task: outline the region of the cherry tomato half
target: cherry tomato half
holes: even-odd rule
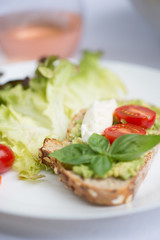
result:
[[[142,128],[138,126],[131,124],[117,124],[105,129],[104,132],[106,138],[109,139],[110,143],[112,144],[114,140],[123,135],[128,134],[135,134],[146,135],[146,133],[145,129]]]
[[[1,144],[0,145],[0,174],[5,172],[13,165],[15,158],[15,156],[13,152],[8,146]]]
[[[134,124],[142,127],[143,128],[147,129],[151,127],[154,123],[156,118],[156,112],[155,112],[148,108],[137,105],[127,105],[120,107],[116,109],[114,113],[114,117],[120,122],[121,122],[124,120],[128,123]]]

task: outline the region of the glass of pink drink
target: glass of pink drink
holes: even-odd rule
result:
[[[82,31],[82,22],[81,9],[80,2],[75,0],[72,1],[58,0],[33,1],[29,0],[26,1],[18,0],[19,5],[15,6],[7,6],[8,10],[3,11],[3,6],[9,2],[15,2],[11,0],[2,0],[2,12],[0,9],[0,45],[3,51],[7,58],[11,61],[18,61],[32,59],[36,59],[40,58],[44,56],[53,55],[57,55],[61,57],[67,57],[72,55],[76,49],[80,39]]]

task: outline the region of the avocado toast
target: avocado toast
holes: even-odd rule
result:
[[[151,149],[147,151],[140,157],[132,161],[116,162],[112,166],[102,178],[91,172],[87,164],[83,164],[76,166],[72,166],[63,162],[49,154],[63,148],[74,144],[78,144],[82,142],[81,137],[81,133],[80,131],[82,122],[87,111],[84,109],[74,116],[68,128],[66,136],[66,140],[60,141],[53,139],[46,138],[42,147],[39,151],[39,155],[40,161],[54,169],[55,173],[59,176],[60,181],[62,181],[65,186],[74,192],[74,193],[92,203],[102,205],[106,205],[113,206],[130,202],[133,199],[138,188],[145,177],[150,167],[155,153],[158,148],[158,146]],[[151,108],[156,109],[157,114],[155,123],[151,128],[147,130],[147,134],[152,134],[159,135],[159,109],[150,106]],[[149,106],[145,103],[140,101],[134,101],[134,103],[145,106]],[[126,104],[126,102],[119,102],[119,106]],[[133,103],[131,102],[127,102],[128,104]]]

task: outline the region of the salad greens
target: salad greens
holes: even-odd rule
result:
[[[53,157],[59,160],[60,162],[69,164],[74,165],[88,164],[89,169],[93,171],[94,174],[98,177],[105,177],[106,173],[112,168],[112,164],[123,161],[123,162],[127,161],[131,161],[136,159],[142,156],[143,154],[151,149],[159,143],[160,143],[160,135],[147,135],[129,134],[121,136],[115,140],[111,146],[104,136],[99,135],[94,133],[89,137],[88,145],[84,143],[79,144],[75,144],[69,145],[65,147],[50,154]],[[87,169],[84,170],[87,171]],[[97,146],[98,143],[98,148]]]
[[[110,71],[102,67],[101,66],[99,61],[100,53],[91,53],[86,51],[84,54],[80,64],[74,64],[67,60],[63,59],[58,60],[57,57],[53,56],[47,58],[45,62],[39,64],[36,70],[35,75],[31,80],[26,82],[24,87],[19,81],[13,85],[10,83],[1,87],[0,92],[0,142],[9,145],[16,155],[16,159],[13,168],[19,172],[19,178],[35,179],[40,177],[39,172],[42,168],[41,164],[37,162],[38,156],[38,148],[42,146],[43,141],[45,137],[53,137],[62,140],[64,139],[70,118],[82,108],[86,108],[96,99],[105,99],[119,96],[126,93],[126,89],[117,76]]]

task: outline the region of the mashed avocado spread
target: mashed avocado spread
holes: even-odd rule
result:
[[[115,163],[112,167],[106,174],[104,178],[111,177],[122,178],[120,179],[126,180],[131,177],[136,176],[138,170],[144,165],[145,159],[145,155],[140,158],[129,162],[121,162]],[[147,134],[157,134],[157,131],[160,127],[160,108],[153,106],[148,105],[147,103],[141,100],[133,100],[129,101],[118,101],[119,106],[132,104],[137,105],[141,105],[149,108],[153,110],[157,113],[156,120],[154,124],[151,128],[147,130]],[[72,169],[75,173],[83,177],[84,178],[91,178],[91,177],[95,178],[99,177],[94,174],[94,173],[90,168],[88,164],[82,164],[78,166],[73,166]],[[82,142],[81,135],[81,128],[82,120],[77,120],[79,121],[76,121],[70,133],[69,138],[72,142],[73,144]]]

